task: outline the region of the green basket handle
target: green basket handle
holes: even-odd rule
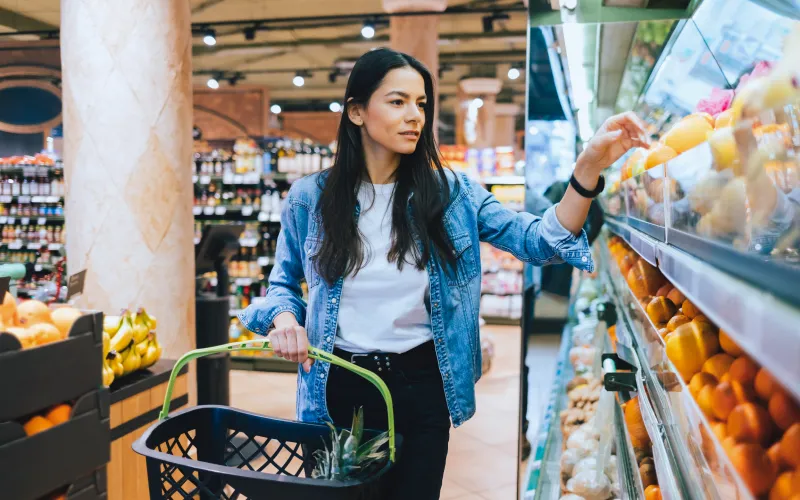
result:
[[[183,367],[189,362],[202,357],[223,352],[229,352],[247,350],[259,350],[273,352],[269,341],[257,339],[220,345],[201,349],[193,350],[186,353],[178,360],[172,370],[166,391],[164,402],[159,416],[160,420],[167,419],[175,380]],[[381,378],[371,371],[358,366],[334,355],[310,346],[309,351],[310,358],[339,366],[359,375],[375,385],[385,400],[387,408],[390,460],[395,463],[395,429],[392,398],[388,388]]]

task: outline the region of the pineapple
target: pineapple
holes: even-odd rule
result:
[[[380,448],[388,442],[388,433],[385,432],[364,443],[361,443],[363,435],[363,408],[359,408],[354,414],[352,426],[349,431],[345,429],[338,433],[333,424],[327,423],[331,430],[331,446],[329,450],[326,443],[322,449],[313,452],[317,463],[312,473],[313,478],[343,481],[350,480],[364,480],[383,466],[388,456],[388,450]]]

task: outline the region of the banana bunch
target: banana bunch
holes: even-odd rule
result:
[[[105,316],[104,321],[104,339],[107,333],[109,339],[108,350],[104,350],[104,381],[106,377],[106,365],[112,374],[111,380],[151,366],[160,358],[162,349],[157,340],[155,329],[158,321],[141,307],[135,314],[128,310],[124,310],[119,316]]]
[[[104,331],[102,337],[103,345],[103,349],[102,382],[105,387],[109,387],[114,382],[115,374],[109,363],[108,356],[110,352],[110,335]]]

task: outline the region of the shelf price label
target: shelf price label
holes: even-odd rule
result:
[[[44,225],[48,222],[47,221],[46,217],[39,217],[37,221],[37,224],[40,225]]]
[[[26,195],[24,196],[19,196],[18,199],[18,203],[23,204],[27,204],[31,203],[31,197]]]
[[[1,218],[0,216],[0,224],[6,224],[8,218],[6,216],[2,216]]]
[[[241,210],[243,216],[251,216],[253,212],[253,207],[251,206],[243,206]]]
[[[226,213],[226,208],[223,206],[219,206],[214,209],[214,214],[219,216],[227,214]]]
[[[269,257],[263,256],[262,257],[258,257],[257,262],[259,266],[264,267],[268,265],[269,265]]]
[[[59,200],[60,202],[61,197],[57,196],[50,196],[46,198],[46,202],[49,203],[57,203]]]
[[[238,175],[234,175],[233,180],[233,184],[242,184],[244,183],[244,179],[243,175],[236,174]]]
[[[3,195],[5,196],[0,196],[0,202],[5,203],[10,203],[13,201],[13,197],[8,195]]]
[[[200,184],[206,184],[204,185],[210,184],[211,179],[210,176],[206,175],[202,175],[199,179]]]
[[[22,241],[18,240],[15,241],[8,244],[8,248],[11,250],[19,250],[23,247]]]
[[[57,251],[62,249],[62,245],[58,243],[52,243],[48,245],[48,250],[53,251]]]
[[[24,217],[20,219],[20,223],[23,225],[28,225],[30,224],[30,220],[28,217]]]
[[[39,272],[41,272],[43,270],[43,266],[40,264],[36,264],[34,267],[34,271]]]
[[[8,217],[7,222],[9,224],[14,224],[16,220],[14,217]]]
[[[193,175],[192,178],[192,183],[195,184],[198,182],[198,177],[197,175]]]
[[[209,216],[214,214],[214,207],[207,207],[203,208],[203,214]]]
[[[260,222],[264,222],[269,221],[269,214],[266,212],[260,212],[258,216],[258,219]]]
[[[203,207],[199,206],[193,206],[193,215],[201,215],[203,211]]]
[[[67,295],[66,300],[68,301],[75,296],[82,294],[84,290],[86,274],[86,270],[83,270],[70,276],[68,280],[67,291]]]
[[[42,247],[41,243],[29,243],[26,247],[30,250],[40,250]]]
[[[43,196],[32,196],[31,198],[31,202],[34,203],[42,203],[45,201],[45,197]]]

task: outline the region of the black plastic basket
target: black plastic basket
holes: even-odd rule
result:
[[[311,348],[310,357],[346,368],[366,378],[379,389],[387,404],[389,439],[388,443],[389,459],[383,468],[364,481],[335,481],[311,478],[311,472],[315,466],[314,451],[330,445],[330,428],[325,425],[299,422],[267,417],[222,406],[205,405],[187,409],[168,416],[173,383],[182,366],[194,359],[219,352],[256,349],[270,350],[269,341],[253,340],[193,351],[186,354],[177,362],[170,379],[160,417],[133,445],[134,451],[146,457],[150,499],[199,499],[318,500],[377,500],[381,498],[382,480],[396,460],[396,447],[403,439],[395,435],[392,400],[387,387],[377,375],[330,354]],[[364,430],[364,440],[377,436],[379,431]]]

